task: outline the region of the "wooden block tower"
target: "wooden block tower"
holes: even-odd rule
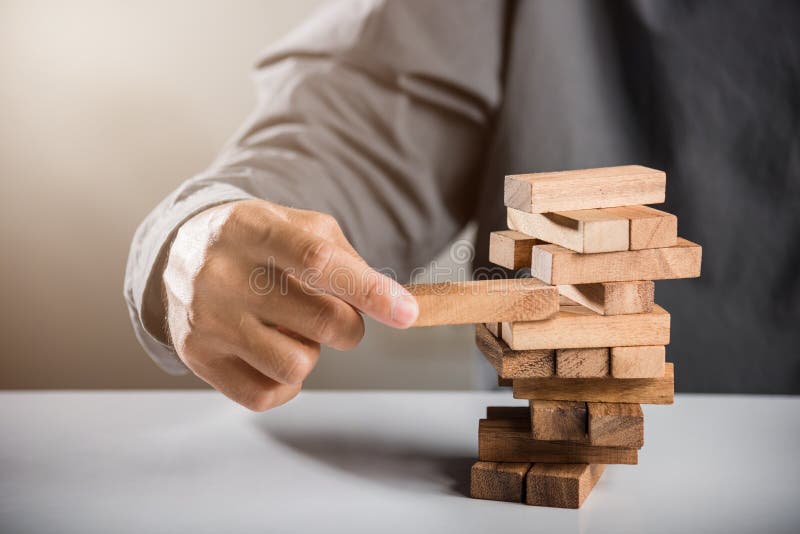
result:
[[[489,407],[479,426],[479,460],[471,470],[471,495],[476,498],[520,502],[540,506],[580,508],[608,464],[635,464],[644,441],[642,404],[672,404],[674,393],[673,364],[665,362],[665,349],[670,337],[670,314],[654,302],[654,280],[699,277],[702,247],[677,236],[677,217],[646,205],[664,202],[666,173],[637,165],[607,168],[507,176],[504,193],[508,229],[490,234],[490,261],[509,269],[530,268],[540,295],[558,298],[554,314],[545,304],[522,319],[499,319],[476,326],[476,344],[496,370],[501,384],[511,385],[514,398],[529,400],[529,407]],[[510,304],[522,316],[524,307]]]
[[[654,280],[699,277],[702,247],[677,236],[677,217],[645,205],[665,201],[666,173],[640,166],[618,167],[506,176],[504,195],[508,229],[490,235],[490,261],[511,270],[529,268],[533,278],[408,285],[421,307],[416,326],[476,323],[476,344],[497,372],[499,385],[513,387],[513,398],[529,400],[529,407],[488,407],[486,417],[479,422],[479,460],[471,469],[471,496],[478,498],[566,508],[580,507],[609,464],[637,464],[639,450],[644,444],[644,422],[641,404],[672,404],[674,395],[673,364],[665,362],[665,348],[670,338],[670,315],[654,302]]]

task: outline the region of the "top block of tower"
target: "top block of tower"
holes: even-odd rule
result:
[[[547,213],[551,212],[663,203],[665,199],[666,176],[665,172],[636,165],[566,171],[515,175],[506,176],[504,190],[504,202],[506,206],[531,213]]]

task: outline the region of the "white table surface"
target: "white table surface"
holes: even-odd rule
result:
[[[75,392],[0,392],[0,533],[305,532],[501,532],[800,532],[800,397],[679,396],[673,406],[645,406],[645,443],[637,466],[610,466],[581,510],[564,510],[476,500],[466,497],[469,468],[476,456],[477,423],[487,405],[520,404],[507,392],[307,392],[283,408],[262,414],[251,413],[210,392]]]

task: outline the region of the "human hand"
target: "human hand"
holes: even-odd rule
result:
[[[370,268],[348,242],[334,218],[324,213],[292,209],[262,200],[244,200],[217,206],[199,213],[182,225],[171,247],[162,280],[167,304],[167,319],[171,340],[180,358],[196,375],[230,398],[252,410],[263,411],[289,401],[300,391],[302,383],[317,363],[321,343],[343,351],[356,346],[364,335],[364,323],[360,311],[392,327],[405,328],[414,323],[418,314],[417,302],[400,284]]]

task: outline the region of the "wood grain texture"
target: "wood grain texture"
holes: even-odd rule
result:
[[[640,404],[630,403],[604,403],[588,402],[588,432],[589,442],[594,445],[641,448],[644,444],[644,418]]]
[[[530,402],[531,435],[535,440],[586,442],[587,438],[587,406],[585,402],[536,400]]]
[[[418,284],[406,286],[410,293],[416,297],[420,311],[419,316],[414,326],[423,326],[529,320],[534,321],[549,318],[558,312],[558,289],[532,279],[498,279],[490,280],[429,284]]]
[[[549,284],[559,285],[625,281],[691,278],[700,276],[701,268],[702,248],[698,245],[679,237],[676,245],[672,247],[591,254],[580,254],[554,244],[538,245],[533,248],[531,273],[535,277]]]
[[[585,313],[587,311],[584,307],[568,298],[563,295],[559,295],[559,300],[560,312]],[[502,322],[501,325],[502,328]]]
[[[528,415],[531,420],[532,437],[537,440],[562,441],[611,447],[638,448],[643,447],[644,435],[643,415],[639,404],[621,403],[589,403],[574,401],[558,401],[532,400],[526,414],[523,410],[494,413],[494,418],[515,418]],[[594,409],[594,418],[590,417]]]
[[[499,376],[504,379],[539,377],[551,376],[555,374],[555,359],[553,350],[527,350],[517,351],[511,350],[503,340],[495,336],[482,324],[477,324],[475,330],[476,345],[496,371]]]
[[[670,247],[675,245],[677,240],[677,216],[648,206],[625,206],[614,208],[608,208],[609,215],[614,215],[628,219],[630,232],[629,243],[630,250]]]
[[[604,316],[596,314],[588,309],[578,306],[561,306],[562,310],[554,318],[542,321],[504,323],[502,327],[502,338],[512,350],[534,350],[568,348],[586,348],[649,345],[668,345],[670,335],[670,316],[662,307],[655,305],[651,313]]]
[[[573,301],[601,315],[616,315],[642,313],[648,313],[652,311],[654,301],[655,283],[649,279],[644,281],[610,282],[587,284],[566,284],[557,286],[561,295],[567,297]]]
[[[525,478],[530,467],[531,463],[511,463],[478,461],[471,467],[470,486],[470,498],[510,502],[524,502],[525,484]]]
[[[479,423],[479,460],[484,461],[510,462],[577,463],[628,464],[636,464],[638,460],[638,450],[631,448],[593,446],[579,443],[536,440],[532,438],[530,420],[515,418],[513,419],[481,419]]]
[[[529,213],[512,208],[507,208],[507,224],[510,228],[549,243],[554,243],[574,251],[584,253],[591,253],[629,250],[629,219],[600,209],[557,212],[551,213]]]
[[[674,400],[674,371],[672,363],[666,363],[664,377],[658,378],[635,379],[599,378],[535,378],[514,380],[513,392],[514,398],[533,400],[565,400],[610,403],[672,404]]]
[[[664,172],[637,165],[515,175],[505,176],[504,193],[504,204],[509,207],[532,213],[542,213],[645,204],[658,204],[665,201],[666,176]]]
[[[490,232],[489,249],[489,261],[494,264],[513,270],[530,267],[532,252],[532,247],[536,244],[541,244],[541,241],[518,231],[512,230]]]
[[[591,491],[600,479],[605,469],[605,465],[601,464],[534,464],[528,471],[526,479],[526,503],[530,505],[576,509],[581,507]]]
[[[614,347],[610,349],[610,375],[615,378],[656,378],[664,375],[665,365],[665,346],[632,346],[630,347]]]
[[[571,349],[560,349],[556,350],[555,358],[556,366],[556,376],[567,378],[579,378],[604,377],[609,375],[609,350],[606,348],[575,348]]]

